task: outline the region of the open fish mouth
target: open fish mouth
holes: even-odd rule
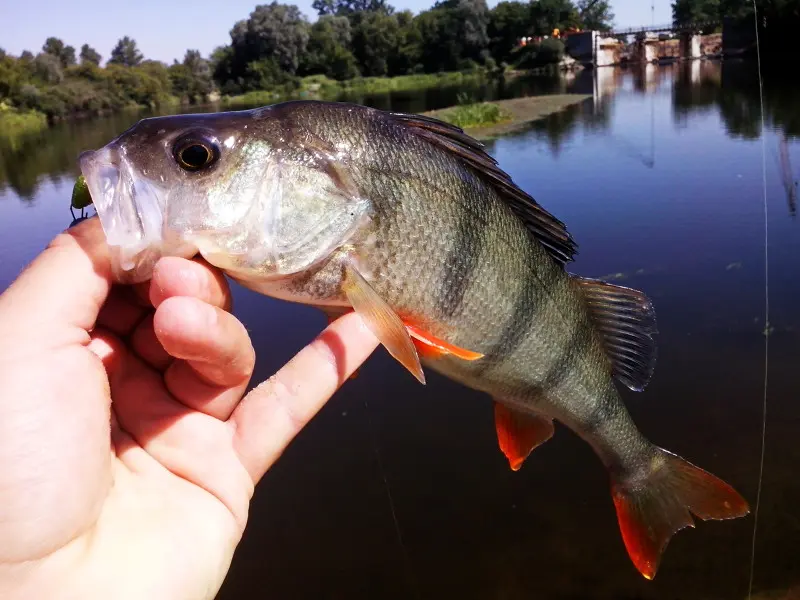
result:
[[[79,165],[85,179],[112,254],[112,264],[119,279],[131,284],[149,279],[156,261],[167,253],[164,246],[171,246],[170,255],[192,256],[196,251],[187,244],[173,240],[168,245],[164,224],[167,190],[137,173],[115,147],[106,146],[98,150],[83,152],[79,158]]]

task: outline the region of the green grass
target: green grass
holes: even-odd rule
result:
[[[444,73],[408,75],[389,78],[376,77],[360,78],[342,82],[342,89],[349,93],[384,93],[394,91],[414,91],[438,87],[458,85],[480,79],[486,75],[483,71],[473,71],[469,72],[448,72]]]
[[[266,105],[289,99],[311,99],[336,100],[343,97],[404,91],[415,91],[447,86],[455,86],[477,81],[485,77],[487,72],[480,70],[475,71],[409,75],[393,77],[377,77],[357,78],[339,82],[322,75],[315,75],[301,78],[296,86],[291,85],[279,86],[270,90],[258,90],[235,96],[223,97],[219,102],[227,107],[245,107]]]
[[[463,129],[468,128],[474,128],[487,126],[508,121],[512,119],[511,115],[496,104],[485,102],[480,103],[464,104],[440,111],[436,115],[436,117]]]

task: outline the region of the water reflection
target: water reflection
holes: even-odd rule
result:
[[[537,136],[547,141],[552,151],[557,153],[580,126],[589,130],[608,130],[615,96],[628,93],[648,94],[651,100],[661,91],[668,90],[672,93],[673,118],[678,127],[687,127],[693,116],[711,111],[719,112],[730,135],[753,139],[760,135],[760,110],[757,78],[750,63],[694,61],[665,67],[651,64],[619,69],[605,68],[596,72],[584,71],[566,78],[520,78],[478,83],[469,86],[412,92],[350,96],[340,98],[388,110],[421,112],[455,104],[461,94],[478,101],[547,93],[580,93],[593,95],[592,103],[572,107],[548,120],[534,124],[532,128]],[[35,199],[38,185],[44,181],[57,182],[61,176],[77,176],[76,156],[83,150],[99,147],[147,114],[139,112],[129,112],[90,121],[63,124],[36,135],[0,141],[0,189],[8,185],[21,200],[30,202]],[[800,117],[796,108],[800,98],[800,88],[787,84],[785,78],[767,73],[765,80],[765,107],[769,126],[781,128],[788,137],[800,135]],[[615,137],[612,132],[611,140],[620,151],[650,167],[654,167],[655,153],[653,134],[647,144],[633,144],[623,137]],[[194,110],[213,110],[212,106]]]
[[[790,158],[790,151],[787,137],[784,133],[780,138],[779,145],[779,150],[782,181],[786,195],[789,212],[792,217],[796,216],[798,188],[798,182],[795,177]]]
[[[39,134],[5,139],[0,135],[0,190],[8,185],[22,201],[32,202],[37,194],[37,186],[44,181],[56,182],[62,176],[76,177],[78,173],[76,160],[81,151],[100,147],[142,118],[156,114],[134,111],[88,121],[60,124]],[[562,93],[568,88],[565,80],[555,77],[520,77],[509,80],[504,79],[481,81],[462,86],[407,92],[395,92],[380,94],[343,96],[338,100],[355,102],[387,110],[410,112],[423,112],[457,104],[461,94],[476,101],[499,99],[530,95]],[[214,107],[194,107],[195,112],[218,110]]]

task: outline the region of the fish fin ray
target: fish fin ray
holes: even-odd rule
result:
[[[536,202],[536,200],[516,185],[508,174],[499,168],[497,161],[486,152],[482,144],[467,134],[460,128],[435,118],[419,115],[399,113],[389,113],[396,121],[409,127],[411,131],[442,149],[458,157],[496,188],[499,194],[517,216],[521,219],[535,239],[543,245],[554,261],[563,267],[565,263],[573,260],[577,250],[577,245],[563,222],[558,219]]]
[[[432,358],[449,354],[466,361],[473,361],[481,358],[485,355],[455,346],[432,335],[413,325],[406,322],[405,326],[411,336],[418,351],[422,349],[422,353]]]
[[[358,271],[348,263],[345,268],[345,280],[343,289],[354,310],[360,315],[366,325],[392,356],[412,373],[421,383],[425,384],[425,378],[418,354],[411,337],[401,319],[394,311],[377,293]]]
[[[634,391],[642,391],[648,384],[654,371],[657,357],[657,347],[653,337],[657,330],[655,311],[649,298],[640,291],[588,278],[573,277],[579,285],[595,326],[602,336],[606,353],[611,363],[612,373],[616,379]]]
[[[649,466],[650,471],[645,478],[612,478],[612,495],[624,544],[631,560],[642,575],[648,579],[653,579],[658,569],[662,555],[673,535],[685,527],[695,527],[692,514],[704,520],[732,519],[744,516],[749,513],[748,503],[728,484],[670,452],[657,448],[657,452]]]
[[[495,424],[499,447],[508,460],[510,468],[515,471],[519,470],[527,457],[534,449],[551,438],[554,432],[553,420],[545,416],[519,411],[508,407],[495,399],[494,404]]]

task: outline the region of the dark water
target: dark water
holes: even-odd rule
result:
[[[622,545],[603,467],[585,443],[563,428],[532,454],[521,471],[512,473],[497,447],[489,398],[431,374],[424,388],[380,349],[298,438],[257,488],[248,528],[219,598],[346,599],[742,599],[747,593],[753,516],[732,522],[702,522],[672,539],[655,582],[646,582],[633,568]],[[517,183],[568,224],[581,248],[571,271],[588,276],[615,275],[622,284],[642,289],[653,298],[659,319],[659,360],[652,383],[643,394],[623,394],[636,422],[650,439],[724,478],[755,503],[759,459],[764,368],[764,221],[761,132],[757,77],[749,64],[695,63],[636,71],[602,70],[596,78],[587,72],[572,81],[545,82],[539,92],[588,92],[594,99],[542,122],[528,131],[493,143],[490,150]],[[755,585],[757,597],[786,598],[793,587],[800,594],[800,413],[797,350],[800,339],[800,224],[795,220],[793,187],[800,167],[800,90],[779,73],[765,79],[767,197],[769,216],[770,306],[769,403],[764,484],[756,550]],[[0,282],[3,288],[69,219],[68,204],[77,152],[103,143],[138,118],[132,115],[64,127],[3,153],[0,169]],[[314,310],[275,301],[235,288],[236,313],[250,329],[259,357],[254,383],[269,376],[324,327],[324,318]],[[401,110],[425,108],[425,96],[371,102]],[[399,544],[383,478],[393,498],[403,542]],[[489,97],[514,91],[483,90]]]

